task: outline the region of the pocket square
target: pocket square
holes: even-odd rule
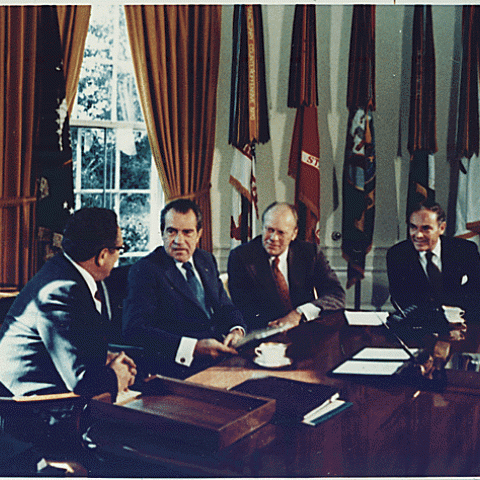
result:
[[[461,285],[465,285],[463,284],[467,283],[468,279],[468,276],[467,275],[463,275],[461,281]]]

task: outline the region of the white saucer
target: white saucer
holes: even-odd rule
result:
[[[282,358],[275,362],[268,361],[264,358],[261,356],[256,356],[253,360],[253,362],[260,366],[267,368],[278,368],[287,366],[292,364],[292,360],[290,358],[286,357],[282,357]]]

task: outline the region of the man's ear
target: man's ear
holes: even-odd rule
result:
[[[97,262],[98,266],[102,267],[105,263],[106,257],[109,251],[108,248],[103,248],[98,255],[97,260]]]
[[[295,240],[296,236],[297,238],[298,231],[298,227],[295,227],[295,229],[292,237],[292,241]]]
[[[446,223],[444,220],[440,225],[439,227],[441,235],[442,233],[442,236],[445,231],[446,227]]]

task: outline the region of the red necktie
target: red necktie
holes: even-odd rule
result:
[[[289,293],[289,289],[284,276],[280,270],[278,266],[279,262],[279,257],[275,257],[272,263],[272,271],[273,275],[282,303],[289,313],[292,309],[292,306]]]

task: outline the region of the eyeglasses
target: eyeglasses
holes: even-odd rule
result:
[[[120,255],[124,254],[125,253],[129,250],[129,247],[125,244],[124,244],[120,246],[110,247],[108,248],[111,250],[118,250]]]

